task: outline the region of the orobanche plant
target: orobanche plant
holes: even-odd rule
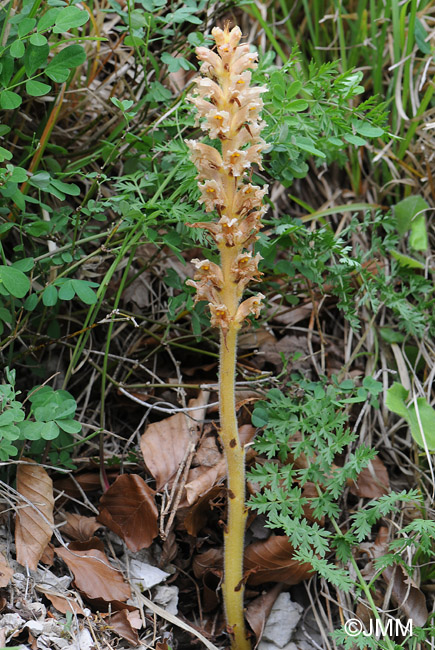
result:
[[[247,316],[251,314],[258,318],[263,297],[260,293],[240,302],[248,282],[261,276],[258,269],[259,255],[254,256],[249,249],[256,240],[265,208],[261,203],[268,188],[252,185],[249,174],[253,164],[261,165],[261,152],[268,145],[259,137],[264,124],[259,118],[263,103],[260,95],[268,88],[250,86],[252,68],[256,66],[257,55],[251,52],[248,44],[238,45],[242,35],[240,28],[214,28],[212,32],[217,52],[200,46],[195,51],[202,62],[201,77],[197,78],[195,91],[189,99],[196,106],[201,127],[211,140],[219,140],[220,145],[213,146],[197,141],[187,141],[193,162],[197,168],[201,199],[207,213],[216,210],[219,221],[197,223],[192,226],[209,231],[219,249],[221,262],[220,266],[208,260],[192,260],[197,270],[194,279],[187,282],[196,288],[196,300],[205,300],[209,303],[212,325],[220,329],[220,434],[227,462],[228,480],[228,518],[225,533],[225,545],[223,595],[225,612],[233,650],[248,650],[251,646],[246,633],[243,610],[243,559],[244,537],[247,512],[245,506],[245,453],[239,438],[235,406],[235,374],[237,334]]]

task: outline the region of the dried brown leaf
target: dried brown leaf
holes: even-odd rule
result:
[[[385,466],[380,458],[377,456],[371,460],[370,465],[362,470],[356,481],[348,480],[350,491],[355,496],[374,499],[389,493],[390,487],[388,472]]]
[[[413,620],[414,625],[423,626],[426,622],[429,614],[427,609],[425,596],[418,586],[407,573],[405,569],[401,564],[387,567],[381,574],[386,583],[391,586],[391,595],[394,602],[408,618]],[[388,551],[389,541],[389,529],[385,526],[380,526],[375,542],[366,542],[359,545],[359,550],[367,554],[372,560],[382,556]],[[370,579],[375,575],[376,571],[374,564],[371,560],[363,570],[365,576]]]
[[[54,547],[50,542],[45,548],[40,559],[40,562],[48,566],[52,566],[54,562]]]
[[[218,592],[223,573],[223,548],[211,548],[203,553],[196,555],[193,561],[193,569],[195,577],[201,580],[202,584],[202,607],[204,612],[209,612],[214,610],[220,602]]]
[[[98,549],[80,550],[71,550],[68,548],[62,547],[55,549],[58,556],[63,560],[74,575],[75,581],[77,588],[87,596],[92,599],[100,598],[106,601],[118,600],[123,601],[127,600],[131,595],[130,587],[124,580],[123,575],[111,565],[106,555]]]
[[[195,504],[201,496],[207,493],[212,487],[226,476],[227,467],[225,459],[222,458],[214,467],[211,467],[206,470],[195,479],[186,484],[185,488],[187,501],[189,505]]]
[[[253,571],[249,577],[248,582],[253,585],[257,585],[267,582],[281,582],[288,585],[294,585],[311,576],[312,574],[312,567],[307,563],[301,563],[293,559],[293,555],[294,551],[289,542],[288,537],[272,535],[266,540],[260,540],[251,544],[245,549],[244,562],[245,571]]]
[[[204,418],[205,408],[190,412],[188,417],[185,413],[178,413],[166,419],[148,426],[141,438],[140,447],[147,468],[156,481],[156,490],[158,491],[174,477],[190,446],[197,443],[200,431],[199,425]],[[201,390],[198,399],[189,401],[189,406],[205,406],[209,398],[209,393]]]
[[[211,548],[206,551],[195,556],[192,564],[195,577],[198,578],[202,577],[207,571],[212,571],[218,575],[221,575],[223,566],[223,548]]]
[[[179,547],[177,543],[176,538],[175,531],[171,530],[164,541],[163,540],[160,562],[160,566],[164,566],[170,563],[174,560],[177,555],[179,551]]]
[[[101,481],[99,471],[95,470],[96,471],[87,471],[74,475],[75,482],[70,476],[61,478],[55,481],[54,486],[57,490],[65,493],[65,495],[78,499],[83,499],[83,495],[78,486],[87,494],[91,492],[101,491]],[[107,469],[107,477],[109,482],[115,480],[119,473],[119,470],[115,469]]]
[[[115,482],[100,499],[100,513],[97,519],[122,538],[130,549],[135,552],[150,546],[153,540],[158,534],[158,512],[154,499],[154,493],[140,476],[135,474],[123,474],[117,478]]]
[[[205,613],[213,611],[221,604],[221,586],[222,576],[216,575],[216,572],[208,571],[202,578],[202,608]]]
[[[255,391],[236,391],[235,397],[236,401],[236,411],[239,411],[242,407],[247,405],[252,404],[260,400],[263,396],[259,392]]]
[[[52,536],[54,499],[53,494],[53,484],[45,469],[31,460],[23,459],[29,464],[18,464],[17,475],[17,490],[26,500],[18,504],[15,532],[15,539],[17,554],[17,561],[24,566],[28,566],[31,570],[36,570],[39,561],[43,554],[46,547]]]
[[[132,614],[126,609],[122,609],[111,615],[108,620],[110,627],[120,636],[128,641],[131,645],[135,646],[139,645],[139,636],[130,618]]]
[[[389,566],[382,572],[382,576],[387,584],[392,584],[392,598],[395,603],[407,617],[413,620],[414,625],[420,626],[424,626],[427,620],[429,614],[426,605],[426,599],[423,593],[418,586],[407,573],[402,565]],[[381,525],[373,547],[373,555],[375,558],[384,555],[388,548],[389,536],[389,532],[387,527]]]
[[[246,619],[254,633],[257,640],[253,650],[257,648],[263,634],[264,628],[274,603],[281,592],[283,588],[282,584],[278,583],[265,593],[259,596],[249,603],[246,609]]]
[[[222,459],[222,455],[217,446],[216,435],[214,430],[210,431],[209,429],[208,433],[204,433],[201,440],[192,462],[192,466],[213,467]]]
[[[62,526],[62,533],[74,540],[81,541],[85,541],[92,537],[97,530],[102,527],[102,524],[98,523],[95,517],[89,517],[73,513],[68,513],[65,515],[66,525]]]
[[[190,509],[185,518],[183,523],[188,533],[193,536],[196,536],[201,529],[207,523],[208,517],[211,507],[211,502],[219,496],[225,496],[225,489],[220,486],[213,486],[203,495],[199,499]]]
[[[295,307],[283,306],[277,309],[274,307],[270,309],[268,315],[270,320],[275,320],[275,321],[285,325],[293,325],[306,319],[310,318],[313,309],[313,305],[310,301],[306,303]]]
[[[31,629],[27,629],[27,641],[30,645],[31,650],[38,650],[37,641],[37,640],[32,634],[30,630]]]
[[[382,576],[388,585],[392,583],[392,596],[393,600],[406,617],[413,620],[414,625],[422,627],[424,626],[429,615],[426,604],[426,599],[423,593],[412,579],[411,579],[402,565],[397,565],[392,567],[388,567],[382,572]]]
[[[59,594],[54,594],[48,591],[44,591],[44,595],[50,600],[55,609],[64,614],[68,612],[74,613],[80,615],[86,615],[82,608],[75,600],[71,598],[67,598]]]
[[[261,348],[262,346],[267,344],[276,345],[277,341],[276,337],[264,328],[258,328],[258,329],[242,333],[238,339],[238,348],[242,350],[256,348]]]
[[[0,553],[0,588],[3,588],[7,586],[14,572],[12,568],[9,565],[6,559],[2,553]]]
[[[206,471],[187,483],[185,487],[187,504],[192,505],[213,486],[223,479],[226,475],[227,468],[225,459],[223,457],[215,466],[208,469]],[[256,429],[251,425],[242,425],[239,430],[240,441],[242,445],[248,444],[254,437]],[[185,505],[184,503],[179,505]]]
[[[94,549],[98,550],[104,553],[104,545],[102,540],[95,536],[91,538],[84,541],[76,541],[69,543],[68,548],[72,551],[86,551]]]

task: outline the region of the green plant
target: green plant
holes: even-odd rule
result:
[[[347,150],[349,146],[356,147],[367,146],[369,141],[387,136],[385,105],[375,97],[359,102],[355,101],[365,90],[361,83],[364,75],[361,71],[349,70],[340,74],[337,61],[318,66],[311,61],[306,72],[300,67],[301,57],[299,50],[296,46],[282,68],[273,64],[274,55],[271,51],[264,56],[255,75],[255,81],[268,84],[269,91],[265,96],[265,117],[267,124],[264,134],[272,148],[268,165],[271,176],[280,181],[287,187],[297,178],[304,178],[309,171],[307,159],[313,156],[319,165],[336,160],[343,166],[347,160]]]
[[[417,397],[407,405],[409,391],[399,383],[395,382],[387,391],[386,406],[393,412],[404,418],[410,426],[412,436],[419,446],[427,450],[433,451],[435,448],[435,411],[424,397]]]
[[[253,424],[264,429],[255,442],[255,448],[271,461],[255,465],[249,472],[247,477],[261,488],[249,501],[250,507],[266,515],[267,526],[284,532],[295,550],[294,558],[310,564],[314,570],[339,590],[348,591],[353,587],[365,595],[375,618],[380,618],[370,589],[355,560],[353,550],[371,535],[373,528],[382,518],[399,511],[402,503],[421,503],[419,490],[392,492],[370,502],[353,514],[345,527],[340,526],[341,500],[346,484],[355,480],[377,453],[365,445],[354,446],[358,435],[348,427],[350,405],[370,401],[375,408],[383,385],[371,377],[365,377],[360,388],[351,380],[339,381],[333,376],[331,381],[310,382],[293,373],[286,394],[275,388],[268,392],[266,401],[258,402],[253,413]],[[379,576],[382,569],[395,563],[405,564],[398,552],[418,541],[418,546],[432,557],[434,553],[430,539],[435,523],[419,517],[402,530],[399,537],[391,543],[392,552],[383,554],[376,562]],[[383,644],[363,636],[365,644],[372,648],[394,648],[393,642],[386,636]],[[342,630],[336,632],[336,639],[348,648],[356,640]],[[303,492],[307,485],[314,486],[315,496],[309,496]],[[348,566],[352,567],[356,580],[350,574]],[[407,571],[412,575],[412,568],[405,563]],[[344,461],[336,462],[345,453]]]
[[[16,379],[16,371],[5,368],[5,375],[6,382],[0,385],[0,459],[5,462],[11,457],[17,456],[20,451],[24,451],[25,446],[29,445],[31,454],[41,454],[48,442],[52,445],[50,460],[54,465],[58,464],[70,467],[74,467],[70,460],[70,454],[61,447],[70,445],[73,441],[73,435],[81,432],[82,426],[75,418],[76,402],[69,392],[62,390],[56,390],[46,385],[33,388],[28,394],[24,402],[17,399],[21,392],[15,389]],[[26,411],[25,403],[30,402],[30,408]]]

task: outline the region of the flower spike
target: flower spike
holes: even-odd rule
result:
[[[204,47],[197,47],[196,53],[201,62],[201,76],[194,80],[196,88],[188,99],[197,109],[197,118],[203,131],[207,132],[210,139],[221,141],[220,151],[215,147],[191,140],[186,141],[191,153],[191,158],[197,168],[201,196],[199,200],[207,212],[217,211],[220,217],[218,222],[203,222],[190,225],[208,230],[221,252],[231,258],[231,265],[222,264],[222,283],[237,282],[237,301],[227,305],[228,313],[225,319],[225,332],[229,321],[238,329],[242,322],[236,315],[241,294],[251,280],[259,280],[258,264],[260,256],[251,257],[243,272],[237,280],[233,279],[235,261],[245,249],[255,242],[261,226],[261,218],[264,212],[263,199],[268,187],[257,187],[250,182],[248,175],[253,165],[261,166],[261,153],[267,145],[259,135],[265,123],[259,119],[263,103],[261,96],[268,89],[263,86],[250,86],[251,70],[256,67],[257,54],[251,52],[248,44],[239,44],[242,35],[239,26],[231,29],[226,25],[224,29],[216,27],[211,31],[217,47],[216,52]],[[222,304],[220,294],[215,303],[209,302],[212,314],[216,314],[216,307]],[[221,327],[224,321],[214,316],[211,324]],[[200,294],[204,297],[204,283],[200,280]],[[260,310],[256,308],[250,312],[257,316]]]

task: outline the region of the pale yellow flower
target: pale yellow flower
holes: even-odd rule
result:
[[[219,110],[216,108],[212,108],[208,113],[203,115],[206,119],[206,121],[201,123],[201,128],[209,133],[210,138],[213,139],[224,135],[228,133],[230,129],[230,125],[231,117],[229,111]]]
[[[225,205],[226,197],[222,183],[213,179],[211,180],[206,180],[203,184],[199,184],[198,186],[201,192],[201,196],[197,201],[204,204],[206,212],[210,212],[218,207],[222,207]]]
[[[241,296],[246,286],[252,280],[260,280],[262,274],[258,268],[258,264],[263,257],[258,253],[253,258],[251,252],[246,251],[237,256],[237,257],[231,268],[234,281],[238,283],[238,287],[239,295]]]
[[[262,204],[263,199],[268,190],[268,186],[266,184],[261,188],[250,183],[243,185],[236,194],[233,206],[233,211],[237,214],[243,215],[252,209],[260,207]]]
[[[205,280],[209,282],[217,288],[221,289],[223,285],[223,277],[221,268],[216,264],[208,260],[200,260],[195,258],[190,261],[194,264],[197,270],[194,277],[196,281],[197,280],[201,281]]]
[[[255,163],[259,165],[260,169],[262,169],[261,164],[261,151],[264,147],[263,143],[258,145],[253,145],[247,149],[241,150],[239,149],[228,151],[224,161],[224,169],[232,175],[235,176],[241,176],[245,170],[250,168],[251,164]]]
[[[256,295],[242,302],[238,308],[235,318],[235,321],[241,324],[247,317],[251,314],[258,318],[260,314],[262,304],[262,300],[265,297],[261,292]]]
[[[197,168],[198,172],[198,180],[219,179],[219,170],[222,169],[223,164],[222,159],[218,151],[214,148],[208,145],[192,140],[185,140],[191,152],[191,159]]]
[[[211,283],[206,281],[199,281],[199,282],[189,279],[186,282],[187,285],[195,288],[196,292],[194,301],[196,302],[204,300],[210,303],[216,303],[219,299],[219,293],[215,286]]]
[[[236,26],[230,30],[226,26],[225,31],[218,27],[214,27],[212,30],[212,35],[218,47],[225,45],[229,45],[231,48],[235,48],[239,42],[242,36],[242,32],[238,26]]]
[[[209,71],[213,71],[215,75],[222,74],[223,68],[222,59],[218,55],[207,48],[203,47],[197,47],[196,52],[197,58],[204,62],[201,68],[201,72],[208,74]]]
[[[210,97],[217,104],[223,101],[223,93],[221,89],[218,84],[209,78],[200,77],[195,80],[196,86],[196,90],[201,97]]]
[[[230,324],[230,315],[227,307],[225,304],[217,303],[210,303],[209,306],[211,314],[211,317],[210,321],[212,326],[220,328],[225,334]]]
[[[257,66],[256,60],[257,62],[258,57],[257,53],[245,53],[246,51],[239,55],[233,63],[231,69],[232,74],[237,75],[247,69],[255,69]]]

